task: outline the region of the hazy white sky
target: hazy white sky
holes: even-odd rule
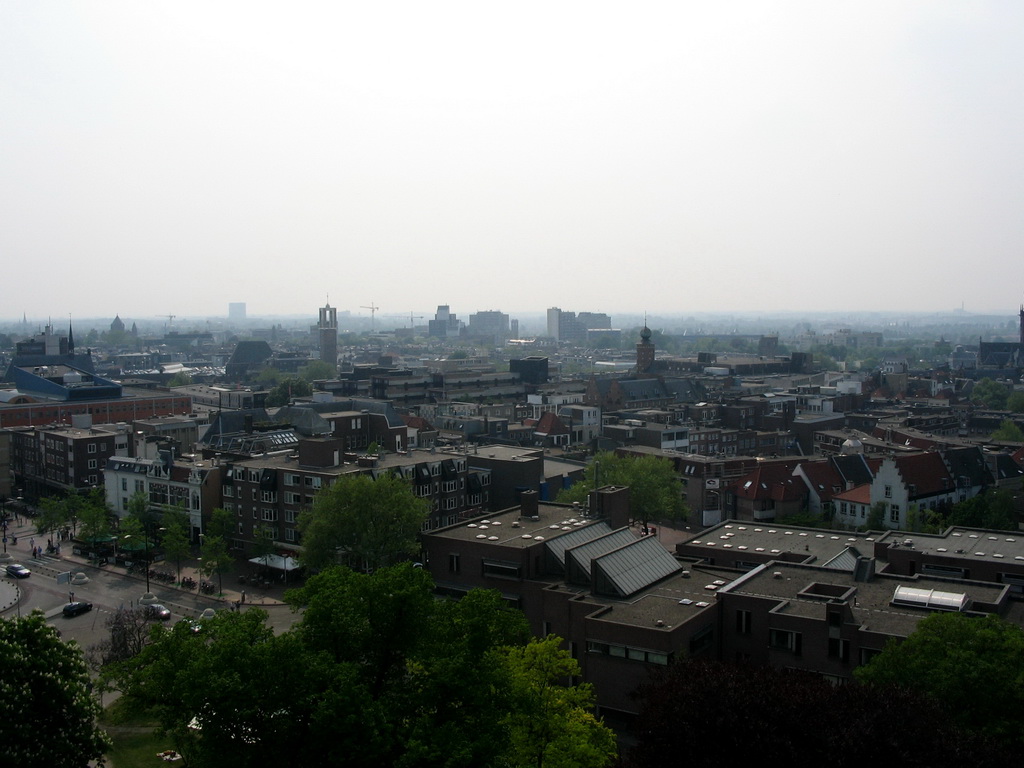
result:
[[[313,312],[326,301],[357,314],[373,302],[383,314],[426,314],[444,302],[462,317],[481,309],[670,312],[795,309],[1016,310],[1024,296],[1024,97],[1024,2],[915,2],[486,2],[63,2],[3,0],[0,14],[0,316],[225,315],[228,301],[246,301],[250,315]]]

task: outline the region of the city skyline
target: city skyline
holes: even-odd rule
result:
[[[352,313],[428,314],[445,302],[462,317],[481,309],[541,313],[551,306],[610,313],[697,314],[712,312],[859,311],[1017,313],[1024,291],[1010,278],[1024,230],[1024,155],[1021,151],[1024,7],[1016,3],[746,2],[711,7],[657,2],[634,8],[598,3],[525,3],[509,8],[460,2],[359,7],[314,3],[296,8],[262,2],[154,5],[103,1],[69,9],[47,2],[0,5],[0,90],[4,226],[0,249],[9,279],[0,295],[4,315],[66,317],[226,316],[228,302],[246,302],[250,316],[314,315],[325,302]]]

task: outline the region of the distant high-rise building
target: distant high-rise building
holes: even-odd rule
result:
[[[228,304],[228,319],[234,321],[244,321],[246,318],[246,302],[233,302]]]
[[[504,344],[509,336],[509,316],[499,311],[489,310],[470,314],[467,332],[470,336],[498,345]]]
[[[337,342],[338,336],[337,309],[328,304],[319,309],[319,319],[318,324],[320,359],[336,369],[337,363]]]
[[[462,325],[455,314],[450,312],[450,305],[438,305],[434,320],[428,320],[428,335],[432,337],[458,337],[461,331]]]
[[[593,329],[611,329],[611,317],[604,313],[581,312],[578,316],[575,312],[564,311],[556,307],[547,309],[547,335],[552,337],[559,341],[581,344],[586,341],[587,331]]]

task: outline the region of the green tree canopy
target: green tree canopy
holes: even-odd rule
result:
[[[265,402],[268,407],[277,407],[289,404],[294,397],[306,397],[312,394],[312,389],[308,381],[298,376],[291,376],[283,379],[269,391]]]
[[[429,511],[429,502],[414,495],[411,485],[402,478],[386,475],[373,479],[365,474],[343,475],[315,495],[312,509],[301,513],[298,522],[303,544],[301,559],[307,567],[317,570],[338,563],[341,556],[355,567],[362,569],[373,569],[393,564],[416,554],[418,549],[417,536]]]
[[[964,501],[953,505],[948,518],[948,524],[953,525],[1000,530],[1011,530],[1016,527],[1015,511],[1013,501],[1013,495],[1009,490],[1001,489],[980,494]]]
[[[610,737],[574,705],[590,706],[586,688],[580,696],[549,676],[571,672],[562,652],[521,655],[508,649],[524,646],[529,632],[522,614],[508,607],[497,592],[474,591],[458,602],[436,600],[429,574],[407,563],[365,575],[340,567],[328,568],[285,597],[303,616],[292,628],[276,636],[266,625],[266,613],[258,609],[220,613],[195,631],[183,624],[154,627],[151,643],[136,658],[110,668],[127,701],[153,711],[190,766],[232,768],[255,765],[394,766],[401,768],[509,768],[538,765],[534,751],[526,764],[519,759],[515,730],[524,729],[527,716],[552,718],[544,765],[603,765],[590,755],[609,756],[605,749]],[[572,757],[574,734],[580,745],[578,760]]]
[[[165,512],[163,518],[162,544],[165,555],[169,560],[175,562],[177,579],[180,581],[181,562],[191,554],[190,530],[191,524],[187,513],[179,506]]]
[[[990,435],[993,440],[1009,442],[1024,442],[1024,432],[1016,424],[1012,419],[1004,419],[998,428]]]
[[[1017,391],[1010,394],[1007,400],[1006,407],[1009,410],[1015,413],[1024,413],[1024,392]]]
[[[651,520],[666,519],[674,520],[685,516],[688,511],[683,496],[683,486],[670,461],[656,456],[619,456],[611,452],[602,452],[586,467],[583,480],[577,482],[571,487],[560,492],[556,500],[561,503],[586,502],[589,492],[598,486],[617,485],[629,486],[630,492],[630,506],[633,519],[645,525]]]
[[[973,731],[1014,741],[1024,746],[1024,628],[993,615],[977,618],[958,613],[938,613],[925,618],[911,635],[901,642],[891,642],[883,652],[854,672],[859,681],[878,686],[895,685],[908,687],[929,694],[958,722]]]
[[[231,571],[235,564],[234,559],[225,539],[221,536],[215,536],[211,534],[201,536],[199,572],[206,577],[218,576],[219,591],[223,594],[223,575]]]
[[[322,360],[313,360],[299,369],[299,376],[305,381],[309,383],[319,380],[332,380],[337,378],[337,372],[334,366],[327,362]]]
[[[88,669],[81,651],[76,644],[63,642],[54,628],[47,624],[41,611],[25,617],[0,620],[0,726],[1,732],[0,747],[6,765],[34,767],[80,768],[92,760],[100,759],[110,744],[95,722],[101,708],[92,694]]]
[[[982,378],[974,384],[970,396],[971,402],[980,403],[989,409],[1002,410],[1006,409],[1010,391],[1007,386],[989,378]]]
[[[505,720],[510,730],[513,754],[513,764],[541,768],[600,768],[611,764],[617,754],[614,734],[593,715],[594,695],[590,684],[567,686],[563,682],[581,674],[579,664],[568,652],[560,647],[561,639],[553,635],[543,639],[532,639],[527,645],[506,648],[503,655],[511,676],[513,705]]]

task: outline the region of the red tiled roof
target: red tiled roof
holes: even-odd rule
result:
[[[545,412],[541,417],[534,430],[538,433],[547,435],[556,434],[568,434],[569,430],[554,412]]]
[[[871,502],[871,483],[865,483],[833,497],[833,501],[841,501],[869,505]]]
[[[937,453],[930,452],[918,454],[902,455],[893,457],[900,475],[906,484],[915,486],[911,498],[931,495],[951,491],[955,486],[942,457]]]
[[[737,497],[748,499],[771,499],[777,501],[788,501],[797,500],[806,495],[807,489],[802,480],[793,476],[792,472],[796,463],[785,462],[776,464],[760,464],[751,472],[731,484],[730,489]]]

